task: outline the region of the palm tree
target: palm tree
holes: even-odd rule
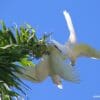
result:
[[[0,98],[3,100],[11,100],[13,96],[14,97],[16,97],[21,94],[19,94],[15,91],[12,90],[13,87],[19,90],[23,93],[25,94],[25,93],[22,88],[22,86],[27,86],[17,77],[16,73],[25,74],[19,70],[30,65],[34,67],[34,63],[31,61],[27,59],[31,57],[32,54],[33,59],[36,58],[38,59],[39,58],[45,53],[47,53],[48,49],[47,51],[46,38],[49,37],[45,35],[40,39],[38,39],[35,33],[35,31],[29,24],[23,25],[25,26],[20,26],[20,28],[15,27],[11,28],[7,28],[4,22],[2,21],[1,20],[0,39]]]

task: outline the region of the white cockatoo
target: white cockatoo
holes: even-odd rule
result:
[[[68,12],[66,10],[64,11],[63,12],[68,28],[70,33],[68,41],[63,45],[56,41],[52,39],[51,42],[65,55],[67,55],[65,56],[71,60],[71,64],[74,65],[75,65],[75,60],[76,62],[77,57],[84,56],[89,57],[95,59],[100,59],[100,51],[98,51],[86,44],[78,43],[77,42],[76,36],[73,24],[70,16]]]
[[[24,74],[19,74],[17,75],[21,78],[23,78],[32,82],[34,82],[39,83],[43,81],[49,76],[51,77],[52,81],[56,84],[59,89],[62,89],[63,88],[61,80],[62,79],[77,83],[79,82],[79,78],[76,70],[71,65],[66,63],[64,57],[54,45],[50,44],[49,46],[48,44],[48,48],[50,52],[49,51],[49,55],[43,55],[43,60],[41,60],[41,62],[34,67],[26,67],[22,69],[21,68],[21,72]]]

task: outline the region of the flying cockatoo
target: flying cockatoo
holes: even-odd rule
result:
[[[64,80],[72,82],[77,83],[79,82],[79,78],[76,70],[71,65],[66,63],[64,57],[55,46],[50,44],[49,46],[48,44],[49,52],[50,50],[49,55],[43,55],[43,60],[38,64],[34,67],[26,67],[23,69],[21,69],[21,72],[24,74],[19,74],[17,75],[21,78],[23,78],[32,82],[34,82],[39,83],[43,81],[49,76],[50,76],[53,82],[54,83],[56,84],[58,88],[62,89],[63,88],[61,80],[64,79]]]
[[[86,44],[78,43],[77,42],[76,35],[72,21],[70,16],[68,12],[66,10],[64,11],[63,12],[68,28],[70,33],[68,41],[63,45],[58,42],[54,40],[51,40],[51,41],[60,51],[61,52],[65,55],[67,55],[65,56],[71,60],[71,64],[74,65],[75,65],[75,60],[76,62],[77,57],[84,56],[89,57],[95,59],[100,59],[100,51],[98,51]]]

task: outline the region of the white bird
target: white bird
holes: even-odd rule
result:
[[[48,45],[49,53],[51,54],[47,55],[43,55],[43,60],[38,64],[34,67],[25,67],[25,69],[21,69],[22,74],[17,75],[21,78],[23,78],[32,82],[34,82],[39,83],[43,81],[49,76],[51,77],[52,81],[56,84],[58,88],[62,89],[63,88],[61,79],[63,79],[71,82],[75,82],[75,83],[79,82],[79,78],[76,71],[74,67],[71,66],[71,64],[68,64],[64,61],[66,60],[65,58],[67,57],[71,59],[72,66],[73,65],[74,65],[76,58],[80,56],[85,56],[89,57],[100,58],[100,52],[98,51],[97,51],[89,46],[85,44],[79,44],[76,42],[76,38],[74,28],[69,14],[67,13],[69,12],[64,11],[64,15],[67,22],[70,33],[70,35],[67,43],[64,44],[66,45],[63,45],[58,42],[54,40],[52,40],[52,43]]]
[[[68,41],[63,45],[58,42],[54,40],[51,40],[51,41],[60,51],[61,52],[65,55],[67,55],[65,56],[71,60],[71,64],[74,65],[75,65],[75,60],[76,62],[77,57],[84,56],[89,57],[93,59],[100,59],[100,51],[98,51],[86,44],[78,43],[77,42],[76,36],[73,24],[70,16],[68,12],[66,10],[64,11],[63,12],[68,28],[70,33]]]
[[[62,89],[63,88],[61,79],[62,79],[72,82],[77,83],[79,82],[79,78],[76,70],[71,65],[66,63],[64,59],[64,57],[54,45],[48,45],[48,46],[50,53],[49,55],[43,55],[43,60],[38,64],[34,67],[25,67],[25,69],[21,69],[20,71],[24,74],[16,74],[21,78],[23,78],[30,81],[34,83],[34,82],[39,83],[43,81],[49,76],[50,76],[54,84],[56,84],[59,89]]]

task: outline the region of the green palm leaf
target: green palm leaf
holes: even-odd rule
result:
[[[41,43],[41,39],[38,39],[35,33],[35,30],[28,24],[25,25],[27,26],[21,26],[20,28],[14,27],[13,30],[11,28],[7,28],[4,22],[2,21],[0,22],[2,27],[0,30],[0,95],[2,100],[10,100],[15,96],[17,97],[19,94],[12,90],[11,88],[14,87],[19,90],[23,93],[25,94],[21,86],[24,85],[25,87],[25,85],[16,74],[23,74],[23,75],[25,74],[20,72],[21,68],[27,67],[29,66],[33,66],[34,68],[34,64],[33,62],[28,60],[29,55],[30,57],[29,53],[32,52],[33,58],[40,58],[43,54],[47,52],[46,38],[45,40],[43,35],[42,39],[42,41]],[[17,62],[18,64],[15,63]]]

